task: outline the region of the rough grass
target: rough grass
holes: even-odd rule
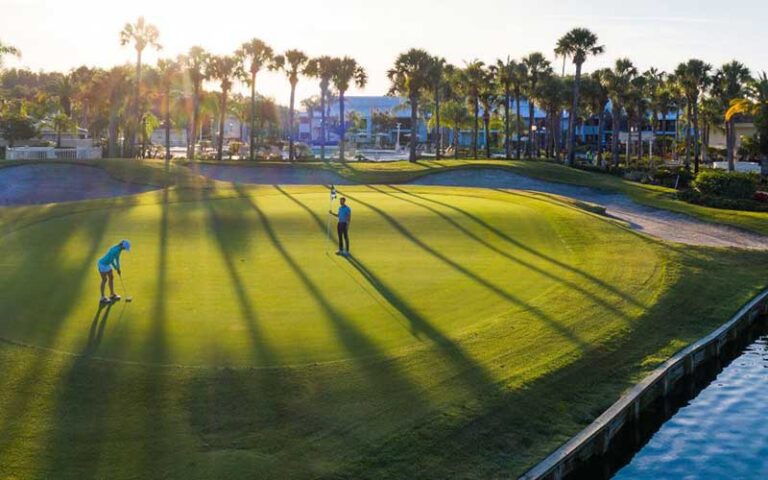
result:
[[[0,336],[0,478],[506,478],[518,474],[592,420],[626,388],[674,352],[718,326],[764,285],[767,254],[700,248],[672,248],[556,198],[496,191],[426,187],[351,187],[344,190],[354,210],[352,235],[354,263],[332,256],[324,233],[327,192],[319,188],[218,188],[167,190],[126,198],[47,206],[2,209],[0,220]],[[135,250],[125,256],[125,275],[135,302],[98,310],[94,261],[111,243],[124,236],[134,240]]]

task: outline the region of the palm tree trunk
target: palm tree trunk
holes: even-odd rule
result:
[[[251,107],[249,141],[249,160],[254,162],[255,156],[255,149],[254,140],[256,109],[255,95],[256,91],[255,87],[256,81],[256,73],[252,71],[251,78]]]
[[[479,99],[475,96],[474,103],[474,115],[473,138],[473,158],[478,160],[478,155],[479,117]]]
[[[728,170],[731,172],[735,171],[735,160],[734,156],[735,150],[735,140],[733,119],[725,123],[726,131],[727,155],[728,166]]]
[[[321,122],[320,131],[321,141],[320,146],[321,150],[321,160],[325,162],[325,153],[326,131],[326,111],[325,107],[326,93],[324,88],[321,88],[320,104],[321,106]]]
[[[517,126],[517,135],[516,154],[516,158],[520,159],[521,155],[521,151],[520,136],[523,127],[522,122],[520,102],[520,93],[518,88],[515,92],[516,102],[516,110],[517,120],[516,118]]]
[[[643,152],[643,133],[642,135],[643,124],[642,120],[641,120],[638,125],[638,164],[639,166],[642,162]]]
[[[170,90],[165,91],[165,147],[166,151],[165,158],[165,167],[167,172],[169,168],[169,163],[171,158],[170,143],[171,118],[170,115]]]
[[[134,120],[137,122],[135,128],[131,129],[131,132],[128,136],[128,148],[126,153],[128,157],[133,157],[135,148],[135,133],[141,123],[141,111],[140,107],[141,85],[142,61],[142,51],[137,49],[136,84],[135,93],[134,116]]]
[[[701,150],[699,140],[699,135],[698,110],[698,106],[697,102],[694,102],[693,109],[693,115],[694,137],[694,173],[698,174],[699,170],[700,158],[700,152]]]
[[[291,89],[289,111],[289,161],[295,161],[294,142],[294,130],[295,96],[295,92],[296,84],[293,82],[291,82]]]
[[[454,158],[457,159],[459,158],[459,138],[460,130],[458,126],[454,126],[454,136],[453,140],[454,150]]]
[[[572,106],[569,120],[568,143],[566,164],[572,166],[575,162],[575,135],[576,119],[578,116],[578,104],[582,64],[577,62],[573,90]]]
[[[345,151],[345,131],[346,129],[344,111],[344,91],[339,91],[339,100],[340,122],[340,132],[339,153],[339,157],[340,161],[345,161],[344,155]]]
[[[490,130],[489,126],[490,122],[490,114],[486,109],[483,114],[484,132],[485,139],[484,137],[485,154],[487,159],[490,159],[491,155],[490,146]]]
[[[597,151],[597,155],[596,159],[598,166],[602,165],[603,155],[603,142],[604,128],[605,106],[603,105],[600,110],[598,116],[598,128]]]
[[[667,112],[662,112],[663,117],[662,120],[662,138],[666,140],[666,134],[668,127]],[[665,141],[660,143],[659,152],[662,157],[662,161],[665,154],[665,149],[666,143]]]
[[[529,158],[533,157],[534,147],[533,131],[534,119],[534,104],[532,99],[528,97],[529,111],[528,139],[527,144],[527,155]]]
[[[510,112],[511,92],[508,86],[505,90],[505,158],[509,161],[511,158],[511,151],[510,136],[511,132],[510,121]]]
[[[613,103],[612,110],[612,158],[614,166],[618,167],[620,163],[619,146],[620,120],[621,105],[617,102]]]
[[[222,90],[221,106],[219,128],[219,136],[217,150],[217,160],[221,161],[223,157],[224,128],[226,115],[227,92],[226,90]]]
[[[417,158],[416,159],[417,134],[416,130],[418,118],[418,97],[414,96],[410,96],[411,112],[411,133],[409,141],[409,162],[415,162]]]
[[[440,102],[439,87],[435,91],[435,106],[436,136],[436,154],[435,156],[436,160],[441,160],[442,156],[442,140],[441,142],[442,134],[441,128],[440,107]]]
[[[190,145],[189,158],[194,161],[195,155],[195,150],[198,133],[200,101],[200,85],[196,84],[194,87],[193,98],[193,112],[191,130],[191,138],[187,139]]]
[[[688,102],[687,109],[687,113],[685,137],[686,146],[685,151],[685,164],[686,168],[690,169],[691,132],[690,133],[691,109],[690,102]]]

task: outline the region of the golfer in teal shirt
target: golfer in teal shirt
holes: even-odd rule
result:
[[[349,256],[349,226],[351,222],[351,211],[350,207],[346,205],[346,198],[342,197],[340,200],[340,206],[338,210],[338,214],[331,212],[330,213],[338,218],[337,231],[339,246],[339,250],[337,251],[337,255]]]
[[[101,297],[101,303],[108,303],[112,301],[120,300],[121,297],[115,293],[114,289],[113,274],[113,267],[121,275],[120,260],[120,255],[123,250],[130,251],[131,245],[128,240],[122,240],[120,243],[110,248],[106,254],[98,260],[97,267],[101,277],[101,283],[100,287]],[[111,295],[108,299],[105,295],[105,284],[109,281],[109,287]]]

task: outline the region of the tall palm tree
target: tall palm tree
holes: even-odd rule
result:
[[[200,119],[200,107],[202,95],[202,84],[207,78],[207,64],[210,55],[201,47],[197,46],[193,46],[189,50],[187,54],[179,59],[185,69],[185,73],[192,91],[191,121],[188,131],[188,158],[193,160],[195,156],[195,147],[198,135]]]
[[[515,98],[516,110],[516,131],[517,135],[516,152],[516,158],[521,159],[521,144],[520,139],[523,128],[523,121],[521,113],[521,98],[528,79],[528,71],[527,66],[523,61],[515,63],[517,64],[511,69],[511,80],[513,93]]]
[[[709,86],[711,80],[710,76],[711,66],[703,61],[698,59],[690,59],[685,63],[681,63],[675,71],[675,75],[685,94],[689,117],[693,123],[694,173],[698,173],[699,169],[700,155],[700,146],[699,141],[700,135],[699,128],[698,109],[699,99],[705,88]],[[687,138],[687,142],[690,143],[690,134],[688,131]]]
[[[610,94],[611,104],[612,130],[612,158],[614,166],[618,166],[620,162],[619,149],[619,138],[623,105],[631,91],[631,84],[638,72],[632,61],[626,58],[616,60],[613,70],[606,70],[602,82]]]
[[[544,78],[552,74],[552,68],[550,63],[541,52],[535,52],[530,54],[521,61],[526,65],[527,76],[525,90],[529,105],[529,118],[528,131],[527,154],[531,158],[533,155],[533,128],[535,121],[535,109],[534,100],[539,82]]]
[[[335,60],[329,56],[322,56],[310,60],[305,69],[305,75],[320,80],[320,99],[321,123],[320,128],[321,146],[321,160],[325,162],[325,144],[327,140],[326,127],[326,116],[327,118],[326,104],[329,100],[329,87],[334,74],[334,70]]]
[[[398,56],[393,66],[387,73],[391,85],[389,95],[398,95],[407,97],[410,105],[411,113],[411,133],[409,141],[409,161],[415,162],[417,158],[416,148],[417,144],[417,128],[419,103],[421,96],[432,86],[435,66],[435,60],[426,50],[412,49]]]
[[[165,131],[165,167],[167,172],[169,167],[169,163],[171,158],[170,146],[171,118],[171,106],[172,88],[178,83],[180,74],[182,69],[179,59],[159,59],[157,63],[158,81],[163,104],[163,114],[164,118],[163,122]]]
[[[768,76],[765,72],[761,72],[757,77],[750,80],[747,84],[746,95],[742,98],[733,100],[725,115],[725,120],[731,122],[735,116],[744,114],[754,117],[756,126],[758,131],[758,137],[760,150],[763,155],[768,154]]]
[[[128,137],[128,155],[133,156],[135,137],[135,130],[140,125],[143,114],[140,107],[141,89],[142,54],[145,48],[149,46],[157,50],[162,48],[158,42],[159,34],[159,30],[153,25],[145,22],[144,16],[140,16],[135,24],[126,23],[120,33],[120,43],[124,46],[132,42],[137,54],[136,67],[136,86],[134,102],[134,118],[136,122],[136,127],[131,129],[131,133]]]
[[[572,108],[569,117],[568,144],[567,164],[573,165],[575,161],[575,124],[578,117],[579,93],[582,70],[583,65],[589,56],[595,56],[603,53],[605,49],[603,45],[598,45],[598,38],[594,33],[587,29],[581,28],[575,28],[562,37],[558,43],[558,48],[563,55],[571,56],[576,67],[573,88]]]
[[[550,75],[541,79],[538,85],[534,98],[537,103],[546,114],[547,118],[548,130],[546,150],[553,150],[555,158],[560,161],[560,150],[558,147],[560,143],[558,124],[560,120],[560,116],[563,108],[567,103],[568,85],[564,78]]]
[[[598,123],[597,146],[596,157],[597,165],[602,165],[603,155],[603,140],[605,129],[605,117],[607,104],[610,100],[609,92],[606,85],[606,78],[610,73],[610,69],[601,69],[592,73],[590,77],[589,102],[592,114],[598,117]]]
[[[309,61],[309,57],[304,52],[294,49],[286,51],[283,55],[275,56],[274,61],[275,69],[280,69],[284,71],[291,87],[289,110],[289,161],[295,161],[295,150],[294,146],[295,138],[295,91],[300,75],[302,75]]]
[[[479,92],[478,99],[483,111],[484,139],[485,155],[488,160],[491,156],[490,145],[490,126],[491,116],[499,99],[497,92],[496,75],[495,67],[492,66],[486,70],[486,72],[483,83]]]
[[[456,100],[448,100],[443,107],[443,119],[446,125],[453,130],[453,138],[454,158],[459,159],[459,142],[460,130],[468,125],[470,119],[470,115],[465,102]]]
[[[345,135],[346,127],[344,111],[344,97],[346,92],[353,82],[359,88],[363,88],[367,83],[367,74],[364,68],[358,64],[356,60],[350,57],[334,58],[332,82],[338,92],[340,129],[339,157],[340,161],[344,161],[345,145]]]
[[[747,87],[752,77],[749,69],[743,64],[735,60],[724,65],[714,73],[713,82],[712,94],[718,101],[725,112],[728,109],[732,101],[741,99],[745,97],[747,93]],[[736,140],[734,121],[733,117],[724,122],[726,136],[726,142],[727,158],[729,171],[734,171],[735,167],[735,160],[734,156]],[[724,118],[724,113],[720,116]]]
[[[445,82],[446,70],[451,70],[452,66],[448,65],[445,59],[436,55],[432,60],[429,76],[431,87],[431,92],[434,104],[435,128],[436,160],[440,160],[442,154],[441,149],[442,145],[441,136],[441,102],[443,91],[447,82]]]
[[[254,161],[255,150],[254,137],[256,118],[256,82],[257,74],[264,68],[273,68],[274,53],[272,48],[260,39],[254,38],[247,42],[243,43],[236,53],[242,63],[247,71],[247,82],[251,89],[250,96],[250,123],[249,146],[249,160]]]
[[[217,149],[217,160],[221,161],[223,157],[224,129],[227,111],[227,99],[235,80],[242,76],[241,65],[236,56],[219,55],[209,57],[207,65],[207,76],[212,79],[219,81],[221,91],[220,95],[219,118],[219,135]]]
[[[487,82],[487,77],[488,73],[483,62],[476,59],[471,62],[467,63],[462,73],[462,80],[465,86],[468,99],[473,108],[473,143],[472,150],[474,159],[478,159],[479,115],[480,117],[480,95]]]
[[[511,159],[511,116],[510,111],[512,95],[514,91],[518,110],[517,117],[518,124],[520,122],[519,103],[520,90],[522,85],[523,80],[520,75],[521,65],[509,57],[505,60],[498,59],[495,66],[495,70],[497,74],[497,79],[504,95],[504,106],[505,148],[505,157],[507,160]],[[520,132],[520,126],[518,125],[517,131]]]

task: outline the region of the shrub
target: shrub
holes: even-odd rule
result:
[[[768,204],[754,199],[735,199],[703,194],[696,190],[692,189],[681,191],[677,194],[678,199],[691,203],[721,209],[749,211],[764,212],[768,212]],[[768,195],[765,196],[768,200]]]
[[[704,170],[698,174],[692,185],[697,191],[706,196],[717,196],[729,199],[751,199],[757,190],[758,178],[755,174],[728,172],[720,170]]]
[[[760,191],[759,191],[754,194],[753,199],[753,200],[764,203],[768,203],[768,192]]]

